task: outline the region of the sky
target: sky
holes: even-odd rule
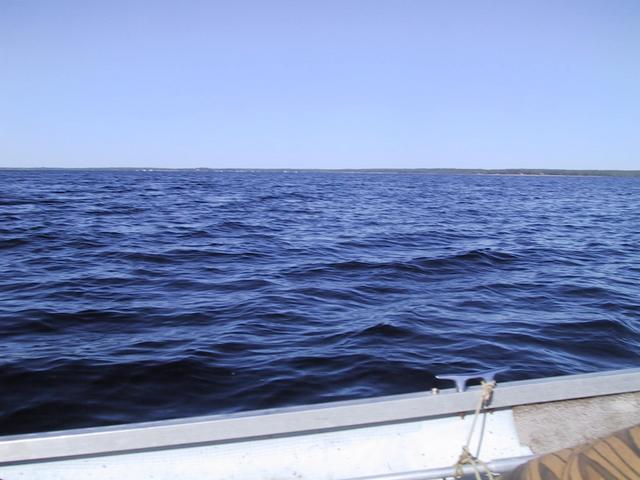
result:
[[[463,0],[173,1],[0,0],[0,167],[351,168],[507,168],[640,169],[640,3],[636,0],[499,1]]]

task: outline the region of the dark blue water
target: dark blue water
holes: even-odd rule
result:
[[[411,174],[17,171],[1,171],[0,180],[0,434],[140,421],[416,391],[436,386],[435,373],[511,366],[505,380],[638,366],[640,359],[640,178],[442,176]]]

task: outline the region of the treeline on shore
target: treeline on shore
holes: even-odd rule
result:
[[[429,169],[368,169],[359,171],[380,171],[421,173],[442,174],[469,174],[492,175],[535,175],[578,176],[640,176],[640,170],[582,170],[560,169],[466,169],[444,168],[433,168]]]

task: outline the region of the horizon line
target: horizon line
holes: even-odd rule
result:
[[[240,168],[226,167],[219,168],[211,167],[144,167],[139,167],[0,167],[0,170],[41,171],[55,170],[94,171],[200,171],[223,172],[276,172],[280,173],[295,172],[360,173],[421,173],[444,174],[449,173],[486,174],[555,175],[577,175],[584,176],[588,175],[609,176],[621,175],[640,176],[640,170],[606,169],[582,169],[518,168],[463,168],[447,167],[425,168],[396,168],[390,167],[368,168],[297,168],[293,167],[279,168],[256,168],[244,167]]]

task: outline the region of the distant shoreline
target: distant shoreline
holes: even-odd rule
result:
[[[120,167],[73,168],[55,167],[0,167],[0,171],[123,171],[146,172],[171,172],[175,171],[194,172],[247,173],[367,173],[390,174],[420,174],[443,175],[474,175],[497,176],[534,176],[538,177],[551,176],[596,176],[619,177],[640,177],[640,170],[579,170],[557,169],[467,169],[443,168],[405,169],[401,168],[345,169],[315,169],[279,168],[275,169],[265,168],[188,168]]]

